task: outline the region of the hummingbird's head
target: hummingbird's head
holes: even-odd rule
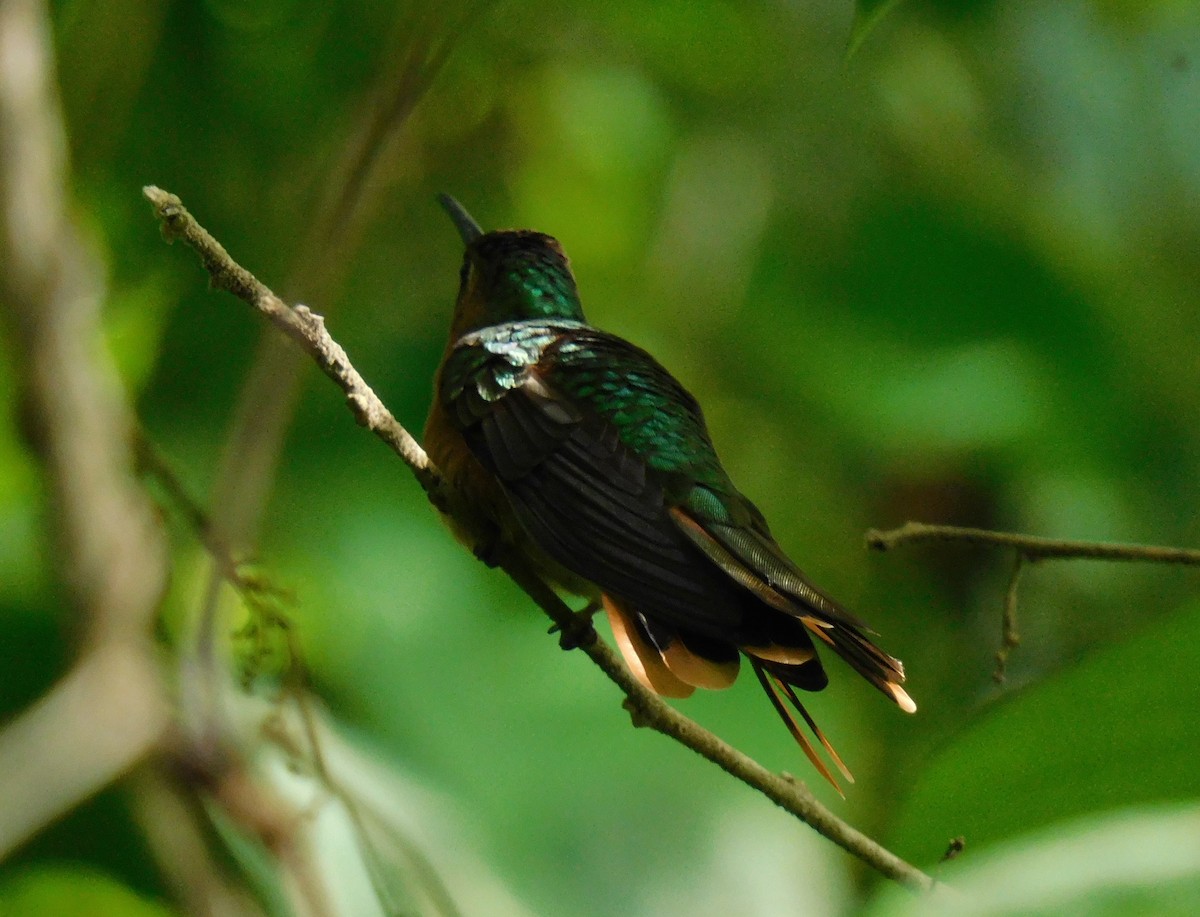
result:
[[[544,318],[584,319],[576,285],[568,260],[557,240],[545,234],[528,230],[499,231],[484,233],[456,201],[443,194],[440,200],[455,222],[466,245],[460,277],[460,285],[451,334],[454,339],[470,331],[508,321]]]

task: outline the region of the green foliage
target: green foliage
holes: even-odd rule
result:
[[[176,912],[135,892],[98,871],[82,868],[51,867],[32,870],[0,881],[0,917],[61,917],[68,914],[83,917],[168,917]]]
[[[1196,841],[1200,810],[1195,804],[1123,809],[1016,836],[1014,840],[982,855],[960,870],[947,867],[944,873],[956,893],[935,901],[916,901],[910,896],[888,890],[868,913],[874,917],[936,917],[962,914],[1021,917],[1120,917],[1131,914],[1177,917],[1193,913],[1200,890],[1200,846]]]
[[[897,853],[916,862],[933,863],[943,833],[965,836],[971,851],[991,846],[1001,840],[1095,811],[1156,803],[1183,803],[1200,798],[1200,771],[1192,765],[1200,758],[1200,733],[1180,727],[1180,711],[1200,709],[1200,684],[1192,675],[1200,664],[1200,607],[1193,605],[1182,613],[1139,627],[1127,636],[1000,702],[932,756],[921,771],[887,839]],[[946,868],[946,881],[953,881],[953,868]]]
[[[899,4],[901,0],[856,0],[854,7],[854,18],[851,34],[847,48],[847,57],[853,56],[858,50],[862,43],[883,17]]]
[[[296,639],[291,621],[295,600],[293,593],[274,584],[264,572],[242,565],[237,570],[238,581],[237,592],[246,612],[246,622],[231,637],[243,687],[249,690],[259,679],[284,680],[301,678],[294,652]]]

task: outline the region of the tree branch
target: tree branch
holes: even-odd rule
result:
[[[165,582],[167,559],[162,531],[134,479],[126,434],[132,422],[109,351],[101,345],[100,307],[104,294],[102,273],[89,257],[71,213],[66,145],[56,85],[49,22],[44,6],[35,0],[0,1],[0,304],[13,338],[14,377],[24,399],[33,448],[42,464],[57,527],[54,563],[68,587],[83,639],[78,661],[52,689],[0,731],[0,857],[131,766],[152,747],[168,723],[170,708],[158,672],[149,633]]]
[[[392,151],[413,110],[429,89],[459,39],[490,0],[472,0],[457,18],[433,7],[412,23],[404,13],[382,59],[385,63],[328,172],[319,200],[301,223],[306,226],[284,289],[303,290],[316,301],[333,303],[352,255],[376,211],[385,204],[388,179],[396,173]],[[263,513],[272,490],[279,457],[299,396],[305,358],[271,329],[266,327],[237,400],[210,500],[212,533],[239,556],[254,552]],[[216,606],[207,602],[198,611],[194,654],[202,670],[214,666]],[[209,596],[217,596],[221,570],[211,570]]]
[[[440,475],[418,443],[395,419],[353,367],[342,348],[330,337],[321,318],[304,306],[290,307],[230,257],[217,241],[194,220],[177,197],[151,185],[144,190],[168,239],[181,238],[198,253],[215,286],[234,294],[258,310],[278,328],[298,343],[345,393],[348,404],[360,423],[377,435],[407,464],[436,505],[445,510],[447,502]],[[680,742],[754,789],[884,875],[915,890],[928,891],[938,887],[934,880],[838,818],[818,801],[803,784],[771,772],[732,746],[728,745],[645,689],[630,673],[614,650],[597,637],[584,642],[580,648],[625,694],[637,722]],[[516,559],[504,558],[500,566],[561,629],[578,631],[579,623],[574,612],[547,585]]]
[[[865,536],[868,548],[883,551],[925,541],[944,541],[1002,547],[1016,549],[1016,558],[1006,591],[1003,607],[1001,644],[996,653],[996,667],[992,678],[998,683],[1004,683],[1009,655],[1021,643],[1017,622],[1017,595],[1021,575],[1025,564],[1044,560],[1089,559],[1106,561],[1158,563],[1200,567],[1200,550],[1164,546],[1067,540],[965,527],[908,521],[900,527],[889,530],[870,529]]]
[[[1050,559],[1092,559],[1110,561],[1141,562],[1187,565],[1200,565],[1200,550],[1161,546],[1054,539],[1036,536],[946,525],[936,525],[910,521],[897,528],[889,530],[870,530],[865,534],[868,548],[885,551],[908,544],[926,541],[948,541],[1014,548],[1031,561]]]
[[[213,489],[210,514],[190,519],[214,561],[204,597],[197,614],[193,640],[183,659],[179,681],[179,704],[185,737],[178,751],[200,770],[208,766],[211,749],[235,745],[248,738],[216,699],[231,690],[218,646],[218,599],[227,580],[247,598],[253,591],[234,559],[253,554],[264,508],[272,489],[278,458],[300,391],[304,357],[270,327],[264,327],[261,343],[241,390]],[[302,289],[319,301],[332,302],[352,254],[375,211],[386,201],[387,180],[395,174],[395,159],[389,155],[412,111],[430,87],[462,33],[480,13],[481,3],[472,1],[458,18],[434,10],[410,27],[405,27],[403,14],[373,90],[354,119],[358,126],[337,152],[319,203],[302,223],[306,227],[290,273],[289,289]],[[255,279],[234,272],[221,280],[241,295],[267,295],[269,291],[243,288]],[[178,506],[183,493],[172,487],[165,463],[157,465],[157,476]],[[420,450],[401,429],[392,447]],[[356,412],[367,415],[376,407],[368,399],[356,402]],[[364,838],[361,848],[369,866],[374,863],[373,850]],[[340,359],[336,350],[324,354],[327,369]],[[347,796],[343,801],[353,817],[356,810]],[[144,457],[154,466],[152,450],[143,449]],[[415,877],[429,889],[426,872]],[[280,860],[286,869],[299,863],[294,860]],[[256,830],[251,820],[242,819],[244,826]],[[377,892],[386,897],[386,889],[377,884]],[[439,913],[453,913],[441,903]],[[409,452],[410,458],[419,463],[418,453]]]
[[[198,253],[214,287],[227,291],[256,308],[280,330],[295,341],[345,393],[348,405],[360,423],[378,436],[410,467],[427,490],[438,492],[441,486],[440,478],[421,446],[391,414],[350,363],[346,353],[326,331],[323,318],[302,305],[292,309],[249,272],[234,261],[216,239],[194,220],[176,196],[149,185],[143,192],[154,206],[165,236],[170,242],[179,237]]]

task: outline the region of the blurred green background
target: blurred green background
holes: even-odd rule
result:
[[[910,860],[970,892],[984,913],[1193,913],[1200,898],[1200,613],[1196,573],[1176,568],[1051,561],[1026,570],[1021,593],[1022,643],[1003,691],[991,681],[1009,555],[946,545],[868,555],[862,532],[915,518],[1063,537],[1199,545],[1200,430],[1200,6],[1166,0],[899,3],[845,60],[855,10],[849,0],[551,4],[504,0],[476,14],[390,156],[374,219],[331,302],[285,286],[328,174],[376,81],[393,66],[422,11],[378,2],[59,0],[52,9],[79,213],[110,282],[106,329],[146,427],[196,493],[207,493],[262,322],[231,297],[211,294],[192,254],[164,246],[139,188],[150,182],[175,192],[241,262],[277,289],[323,313],[358,368],[410,430],[421,428],[456,289],[461,244],[433,197],[450,191],[488,228],[527,226],[556,235],[572,258],[590,320],[649,349],[699,397],[726,466],[806,572],[874,625],[884,648],[905,660],[919,715],[905,717],[835,661],[831,688],[809,707],[859,778],[844,802],[822,786],[752,683],[680,703],[682,710],[773,769],[794,771],[843,816]],[[354,422],[333,386],[309,369],[258,555],[269,576],[289,586],[315,686],[348,736],[420,788],[431,813],[417,835],[468,914],[662,915],[907,913],[913,905],[840,851],[686,750],[629,724],[617,691],[581,655],[561,653],[527,599],[455,544],[404,467]],[[66,670],[76,634],[55,571],[40,472],[17,431],[9,362],[0,360],[0,716],[13,716]],[[0,913],[160,913],[168,898],[118,786],[105,792],[0,864]],[[180,529],[172,615],[194,607],[199,551]],[[471,892],[451,861],[466,849],[505,894]],[[967,851],[939,867],[948,839],[961,834]]]

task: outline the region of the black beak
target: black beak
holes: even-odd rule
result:
[[[438,193],[437,200],[453,221],[465,245],[469,245],[484,233],[478,224],[456,199],[445,193]]]

